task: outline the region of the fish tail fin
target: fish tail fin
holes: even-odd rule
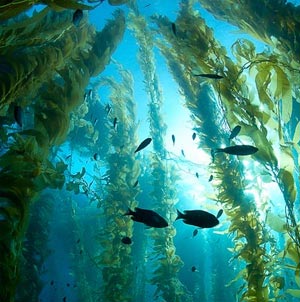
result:
[[[184,217],[184,216],[177,208],[177,218],[174,220],[183,219]]]

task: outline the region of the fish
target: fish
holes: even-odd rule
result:
[[[222,79],[223,77],[223,76],[216,74],[194,74],[192,75],[197,76],[213,79]]]
[[[76,241],[77,245],[80,241],[80,239],[79,239]]]
[[[83,11],[80,9],[78,9],[74,12],[72,21],[75,26],[78,27],[79,27],[81,21],[83,17]]]
[[[208,180],[210,183],[213,179],[213,175],[210,175],[209,179]]]
[[[196,136],[196,135],[195,131],[192,135],[192,139],[195,140]]]
[[[230,137],[229,135],[229,140],[230,140],[236,137],[239,133],[241,129],[241,127],[242,126],[239,125],[235,126],[231,132]]]
[[[195,174],[198,179],[199,177],[199,173],[197,171]]]
[[[197,270],[195,266],[192,266],[191,270],[192,272],[196,272]]]
[[[22,127],[23,111],[21,107],[19,106],[15,106],[14,109],[14,116],[15,120],[20,127]]]
[[[130,238],[126,236],[127,237],[123,237],[121,240],[121,242],[125,244],[130,245],[132,242],[131,238]]]
[[[50,285],[53,286],[54,284],[54,280],[51,280]]]
[[[138,146],[134,152],[135,153],[139,152],[140,151],[146,147],[151,143],[152,139],[153,138],[146,138],[145,140],[141,142],[139,146]]]
[[[198,233],[198,229],[195,229],[193,232],[193,239]]]
[[[133,189],[134,188],[138,185],[139,181],[137,179],[133,185]]]
[[[213,158],[216,153],[220,153],[221,152],[233,155],[244,156],[251,155],[257,152],[259,149],[254,146],[248,145],[234,145],[236,146],[231,146],[223,148],[217,148],[212,150],[212,154]]]
[[[100,156],[98,155],[100,154],[96,153],[93,155],[93,159],[97,161],[98,161]]]
[[[173,22],[171,24],[172,31],[175,36],[177,36],[176,24]]]
[[[185,154],[183,149],[181,149],[181,153],[184,158],[185,156]]]
[[[223,209],[220,209],[217,214],[216,217],[217,219],[220,218],[223,213]]]
[[[219,220],[212,214],[208,212],[201,210],[185,210],[182,214],[178,209],[177,211],[177,216],[176,220],[181,219],[183,219],[183,222],[187,224],[196,226],[200,228],[211,228],[219,224]]]
[[[70,287],[70,283],[67,283],[66,286],[69,287]]]
[[[173,146],[175,145],[175,136],[176,135],[172,134],[172,138]]]
[[[66,302],[67,301],[67,297],[65,295],[63,298],[63,302]]]
[[[168,225],[167,221],[157,213],[151,210],[144,209],[136,207],[134,212],[128,208],[128,211],[123,215],[130,215],[132,220],[138,222],[144,223],[147,227],[162,228],[167,227]]]
[[[115,117],[113,121],[113,128],[116,130],[118,119],[117,121],[117,117]]]
[[[93,90],[91,89],[90,88],[88,92],[88,96],[91,100],[93,97]]]

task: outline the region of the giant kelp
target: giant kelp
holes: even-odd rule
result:
[[[252,141],[259,149],[256,159],[276,178],[283,193],[287,207],[287,220],[292,221],[290,231],[294,230],[293,238],[298,238],[295,216],[292,203],[295,199],[295,187],[293,177],[290,171],[293,166],[293,161],[290,154],[281,153],[280,169],[274,148],[275,144],[273,133],[269,129],[270,125],[275,126],[278,134],[277,143],[281,137],[284,125],[281,115],[286,117],[285,122],[289,121],[291,111],[287,114],[279,104],[283,102],[291,103],[291,88],[288,75],[296,71],[294,67],[287,67],[286,61],[282,62],[280,56],[273,53],[256,54],[254,47],[250,42],[239,43],[239,52],[238,63],[234,63],[226,54],[226,50],[215,40],[212,30],[205,25],[205,21],[192,9],[193,2],[183,1],[180,13],[175,23],[177,28],[175,37],[171,29],[171,22],[166,18],[155,16],[154,20],[167,42],[158,40],[157,44],[166,58],[171,72],[179,83],[180,89],[186,100],[186,105],[190,109],[197,128],[206,146],[213,148],[220,144],[229,125],[242,124],[243,134],[248,136],[247,141]],[[243,258],[246,262],[246,268],[240,276],[245,277],[246,285],[240,289],[241,301],[269,301],[269,290],[265,283],[277,263],[271,260],[274,255],[274,249],[266,249],[266,245],[272,240],[265,233],[265,227],[260,218],[259,210],[256,206],[252,195],[246,192],[250,190],[250,184],[245,176],[245,171],[242,163],[219,156],[211,167],[216,175],[217,195],[217,200],[222,203],[231,223],[229,231],[236,234],[234,250],[237,258]],[[204,83],[199,86],[199,78],[194,76],[194,73],[217,73],[225,77],[220,80],[210,80],[209,84],[213,89],[214,95],[203,94]],[[247,84],[248,76],[243,73],[247,67],[255,67],[255,72],[261,72],[256,78],[256,93],[250,90]],[[275,110],[267,110],[261,111],[261,103],[265,106],[275,106]],[[263,87],[268,87],[267,94],[272,94],[267,98],[262,98]],[[248,55],[248,65],[241,59]],[[259,168],[255,173],[262,173]],[[268,67],[276,76],[268,71]],[[290,177],[282,178],[283,174]],[[213,116],[219,117],[216,121]],[[213,98],[216,103],[211,103]],[[252,185],[254,190],[258,188]]]
[[[101,207],[102,211],[101,217],[104,222],[99,234],[98,239],[103,249],[99,254],[95,256],[95,263],[101,268],[103,283],[101,287],[102,295],[101,300],[110,301],[131,301],[133,293],[133,267],[131,251],[131,246],[122,243],[122,238],[126,236],[132,238],[133,234],[133,222],[124,214],[128,208],[134,209],[137,205],[136,197],[139,191],[139,187],[132,187],[140,174],[140,168],[139,161],[135,159],[134,150],[137,140],[137,134],[135,104],[133,94],[133,76],[121,66],[117,64],[118,69],[121,76],[122,82],[118,83],[112,78],[107,77],[100,80],[98,86],[106,86],[110,88],[111,92],[109,97],[113,112],[113,116],[110,121],[106,126],[109,130],[109,135],[110,147],[108,153],[104,156],[107,163],[107,170],[105,174],[108,178],[108,182],[105,189],[106,194]],[[113,124],[114,118],[117,124]]]
[[[178,178],[176,174],[174,166],[167,164],[166,157],[166,150],[164,145],[164,141],[166,130],[166,126],[163,120],[161,109],[163,105],[163,99],[158,77],[155,66],[155,62],[153,50],[153,38],[150,31],[147,27],[145,18],[139,14],[137,8],[132,5],[132,10],[130,14],[130,26],[139,44],[139,48],[138,59],[144,75],[145,81],[146,91],[149,97],[148,110],[150,125],[150,133],[153,140],[153,148],[154,152],[150,158],[150,163],[152,178],[152,184],[153,190],[150,194],[153,200],[154,209],[161,213],[171,221],[176,217],[174,205],[178,202],[175,185]],[[183,264],[179,256],[175,254],[176,250],[174,245],[173,238],[176,233],[174,226],[170,226],[164,229],[156,229],[152,230],[151,235],[154,241],[154,245],[153,252],[154,256],[159,258],[155,264],[153,275],[150,282],[156,286],[155,297],[161,297],[166,301],[189,301],[190,297],[186,289],[178,278],[178,273]]]
[[[15,291],[19,278],[19,261],[22,250],[22,243],[28,222],[30,205],[39,192],[47,187],[56,188],[62,188],[65,179],[64,174],[66,166],[61,160],[51,163],[48,159],[49,151],[53,145],[59,145],[64,141],[69,129],[69,114],[83,99],[83,91],[88,82],[91,75],[95,75],[95,69],[89,70],[90,65],[88,52],[90,48],[90,40],[94,46],[102,42],[95,37],[93,28],[86,24],[79,29],[67,25],[65,15],[71,16],[70,11],[57,15],[49,11],[50,16],[41,20],[33,19],[37,26],[43,24],[48,31],[50,26],[57,27],[59,23],[68,29],[48,42],[46,37],[37,44],[22,45],[15,46],[6,42],[2,42],[6,47],[0,50],[1,54],[1,115],[7,115],[1,121],[3,126],[1,136],[4,144],[0,161],[1,169],[0,173],[1,209],[1,254],[0,258],[1,274],[1,284],[0,295],[2,301],[14,301]],[[93,62],[100,65],[99,72],[103,70],[106,61],[122,36],[124,29],[121,25],[122,15],[120,12],[113,28],[115,36],[111,37],[110,43],[106,43],[108,50],[104,53],[100,52],[90,57]],[[24,129],[16,133],[12,133],[9,127],[14,123],[13,116],[14,107],[17,106],[30,108],[33,116],[31,123],[24,123]],[[13,41],[17,31],[12,30],[10,38]],[[35,32],[32,27],[28,27],[28,34]],[[84,63],[77,58],[84,56]],[[26,28],[22,33],[25,37]],[[7,54],[13,53],[14,57]]]

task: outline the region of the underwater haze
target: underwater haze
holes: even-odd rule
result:
[[[13,0],[0,2],[0,295],[0,302],[286,302],[296,302],[300,300],[300,62],[300,1],[268,0],[68,0]]]

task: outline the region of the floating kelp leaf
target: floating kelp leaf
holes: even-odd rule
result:
[[[83,167],[81,172],[77,172],[76,174],[70,175],[73,177],[71,178],[80,179],[85,175],[86,170],[85,167]]]
[[[66,164],[62,161],[61,161],[57,163],[56,164],[56,170],[58,173],[62,173],[67,169],[68,165]]]
[[[245,39],[239,39],[232,45],[231,49],[234,56],[238,59],[240,57],[247,59],[245,60],[252,61],[254,57],[255,58],[256,53],[254,44],[250,41]]]
[[[282,99],[282,119],[284,123],[287,123],[290,119],[291,117],[293,104],[292,93],[291,85],[287,76],[280,67],[276,66],[274,66],[274,70],[276,71],[276,76],[277,80],[276,85],[276,89],[274,94],[275,98],[280,99]]]
[[[298,289],[287,289],[285,292],[293,296],[294,297],[300,298],[300,290]]]
[[[300,286],[300,262],[297,266],[295,273],[295,280],[299,288]]]
[[[79,184],[80,183],[70,182],[66,184],[66,190],[69,191],[74,191],[75,194],[79,194],[80,193]]]
[[[296,190],[294,180],[292,173],[284,169],[280,169],[278,176],[283,184],[284,186],[284,190],[287,194],[286,198],[287,198],[291,201],[289,202],[294,202],[296,198]]]
[[[276,215],[271,212],[268,212],[267,215],[266,222],[270,228],[277,232],[282,233],[287,231],[287,226],[285,221],[280,218]]]
[[[300,122],[298,122],[296,127],[295,130],[293,138],[293,142],[294,144],[298,144],[300,141]]]

